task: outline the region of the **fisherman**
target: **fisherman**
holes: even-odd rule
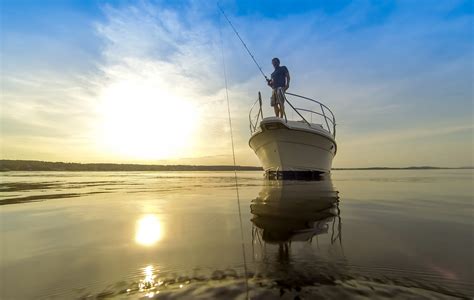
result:
[[[276,57],[272,59],[272,64],[276,70],[271,74],[271,79],[267,79],[268,85],[273,89],[271,99],[271,105],[274,109],[276,117],[284,118],[285,114],[284,103],[285,99],[284,94],[289,87],[290,79],[290,75],[288,70],[286,66],[280,66],[280,60]]]

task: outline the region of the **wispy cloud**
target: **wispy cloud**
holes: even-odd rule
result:
[[[356,139],[348,139],[350,145],[356,145],[360,144],[369,145],[376,147],[378,145],[388,143],[400,143],[404,141],[417,139],[418,140],[434,137],[437,137],[441,139],[446,135],[458,133],[473,133],[474,128],[474,124],[467,124],[463,125],[453,126],[448,127],[440,126],[435,126],[428,128],[411,128],[403,130],[386,130],[382,132],[366,134],[363,138],[359,137]]]
[[[171,114],[174,118],[167,128],[158,128],[167,124],[150,121],[150,134],[165,130],[173,131],[173,127],[181,124],[190,127],[192,136],[180,137],[189,140],[179,154],[184,157],[200,157],[205,153],[220,157],[224,153],[230,154],[226,108],[223,88],[222,63],[218,29],[197,12],[192,9],[180,14],[176,11],[166,9],[145,3],[134,6],[119,8],[108,6],[104,8],[106,19],[104,23],[97,24],[97,29],[101,38],[105,40],[104,63],[100,66],[103,74],[102,91],[127,82],[139,82],[137,89],[150,89],[151,93],[149,101],[156,102],[163,110],[156,110],[155,118],[159,119]],[[183,105],[192,110],[191,114],[183,115],[183,106],[173,106],[180,100]],[[137,105],[149,105],[138,99],[129,99],[125,101],[135,101]],[[163,140],[154,146],[165,147],[169,141]],[[165,91],[169,99],[160,99],[161,93]],[[204,142],[213,140],[212,144]],[[139,109],[136,113],[142,113]]]

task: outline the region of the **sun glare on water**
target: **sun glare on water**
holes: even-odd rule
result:
[[[101,112],[103,116],[103,130],[100,138],[107,151],[129,158],[142,159],[169,159],[179,154],[192,143],[192,135],[197,122],[196,111],[192,103],[172,93],[153,85],[134,81],[124,81],[112,84],[105,89],[101,96],[102,103]]]
[[[135,242],[143,246],[151,246],[155,244],[162,239],[163,234],[163,230],[161,222],[155,215],[151,214],[147,214],[141,218],[137,221],[135,236]]]

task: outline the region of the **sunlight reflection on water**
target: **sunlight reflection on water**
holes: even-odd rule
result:
[[[151,265],[147,265],[143,270],[143,272],[145,276],[138,284],[138,288],[140,292],[147,292],[146,295],[147,297],[152,298],[154,295],[159,293],[159,291],[154,290],[159,286],[163,284],[163,281],[159,280],[156,280],[157,276],[157,275],[153,274],[156,273],[160,270],[154,270],[153,266]],[[126,291],[129,292],[129,290]]]
[[[147,214],[140,218],[137,222],[135,237],[135,241],[139,244],[145,246],[151,246],[155,244],[162,239],[163,235],[163,228],[162,224],[160,220],[156,215],[152,214]]]

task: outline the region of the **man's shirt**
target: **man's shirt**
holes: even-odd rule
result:
[[[286,66],[280,66],[275,69],[275,70],[271,75],[272,83],[272,87],[275,88],[281,87],[285,87],[286,83],[286,77],[289,72]]]

